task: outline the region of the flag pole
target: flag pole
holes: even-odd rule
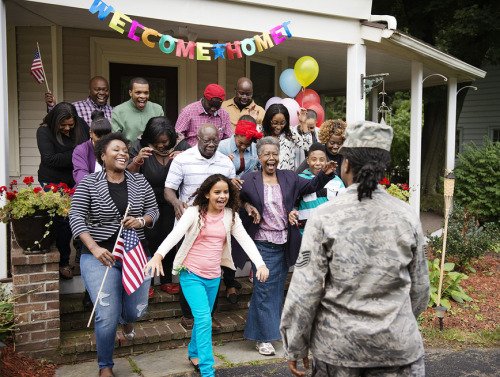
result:
[[[101,293],[103,286],[107,276],[108,272],[111,267],[112,266],[108,266],[107,268],[100,287],[98,294],[94,303],[93,309],[86,328],[90,327],[91,322]],[[113,252],[116,248],[121,232],[123,228],[123,222],[118,233],[118,236],[115,242],[115,244],[113,250]],[[126,218],[130,207],[130,203],[129,202],[125,212],[124,218]]]
[[[44,78],[44,80],[46,84],[47,92],[51,92],[50,91],[48,84],[48,83],[45,72],[43,65],[43,60],[42,62],[41,54],[38,42],[37,43],[37,47],[40,59],[41,67],[42,65],[42,70]]]

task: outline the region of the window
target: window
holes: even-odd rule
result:
[[[276,96],[277,90],[277,63],[269,59],[269,62],[260,59],[252,58],[249,63],[249,71],[250,69],[249,77],[253,83],[253,90],[254,94],[253,99],[259,106],[265,107],[266,102],[272,97]]]
[[[500,142],[500,127],[496,126],[498,127],[490,127],[489,130],[489,138],[494,142]]]

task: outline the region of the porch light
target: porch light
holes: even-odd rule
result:
[[[440,330],[444,329],[443,328],[443,322],[444,314],[447,308],[440,306],[440,302],[441,298],[443,277],[444,271],[444,266],[446,250],[447,230],[448,226],[449,214],[454,192],[455,177],[450,170],[446,170],[446,173],[444,181],[444,192],[445,214],[445,222],[443,236],[443,243],[441,264],[440,273],[440,277],[438,291],[438,297],[437,306],[435,309],[440,322]]]

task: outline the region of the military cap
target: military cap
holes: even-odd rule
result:
[[[377,148],[390,151],[390,149],[393,137],[393,130],[390,126],[369,121],[360,121],[348,125],[345,131],[345,136],[346,138],[339,152],[342,153],[342,148]]]

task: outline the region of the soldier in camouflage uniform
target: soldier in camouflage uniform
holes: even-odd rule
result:
[[[389,195],[378,183],[390,159],[390,148],[393,132],[391,127],[371,122],[361,122],[347,128],[345,142],[341,150],[344,156],[341,172],[343,181],[349,187],[334,200],[319,206],[308,221],[302,240],[301,249],[287,296],[281,320],[281,330],[284,346],[291,371],[295,376],[305,376],[305,372],[296,370],[297,360],[302,359],[308,368],[308,352],[312,351],[313,377],[339,376],[343,377],[374,376],[425,376],[423,342],[418,329],[417,318],[426,308],[429,301],[429,281],[422,229],[418,218],[406,203]]]

